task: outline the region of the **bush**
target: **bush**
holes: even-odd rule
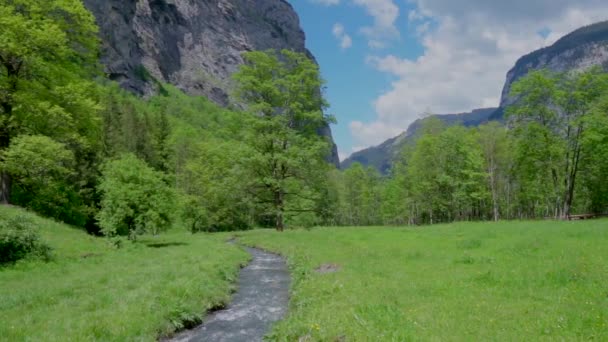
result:
[[[9,148],[3,152],[1,167],[11,175],[13,182],[11,198],[11,203],[31,210],[39,214],[57,219],[75,225],[82,226],[86,223],[89,209],[83,204],[74,182],[74,171],[76,163],[74,155],[64,144],[58,142],[47,136],[33,135],[22,135],[13,139]]]
[[[34,226],[33,222],[28,218],[23,216],[17,216],[12,218],[0,220],[0,264],[12,263],[27,257],[37,257],[48,261],[50,257],[51,248],[42,242],[37,231]]]
[[[109,237],[120,236],[127,236],[131,240],[135,240],[138,234],[151,233],[155,235],[171,226],[172,216],[175,209],[175,197],[172,190],[163,179],[164,175],[148,166],[145,162],[130,154],[126,154],[119,159],[108,162],[104,167],[102,180],[98,188],[102,196],[101,209],[97,215],[97,219],[104,235]]]

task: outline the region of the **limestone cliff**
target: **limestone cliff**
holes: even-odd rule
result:
[[[102,61],[110,78],[118,82],[126,89],[142,95],[148,95],[154,92],[153,79],[173,84],[189,94],[202,95],[221,105],[230,104],[231,76],[243,61],[241,55],[245,51],[273,49],[291,49],[312,56],[305,46],[305,36],[301,28],[297,14],[289,3],[283,0],[84,0],[85,4],[97,19],[103,44]],[[334,145],[331,161],[338,165],[337,149]],[[331,132],[328,126],[320,133],[331,138]]]
[[[507,73],[506,82],[503,89],[500,107],[493,115],[491,119],[502,119],[504,115],[504,110],[516,100],[509,96],[512,86],[515,82],[530,72],[534,70],[546,69],[557,72],[562,72],[578,70],[583,70],[593,66],[602,66],[608,70],[608,21],[605,21],[581,28],[563,37],[552,45],[542,49],[533,52],[520,58],[512,69]]]

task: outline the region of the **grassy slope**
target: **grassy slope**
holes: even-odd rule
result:
[[[266,231],[255,231],[241,236],[243,242],[283,253],[288,256],[296,278],[289,317],[274,329],[274,338],[281,340],[294,340],[307,335],[313,340],[332,340],[344,336],[348,341],[465,340],[608,340],[608,220],[578,222],[522,222],[479,224],[466,223],[420,228],[319,229],[311,231],[295,231],[282,234]],[[343,267],[338,273],[321,275],[311,271],[322,263],[337,263]]]
[[[0,269],[0,340],[12,341],[29,340],[60,341],[83,341],[92,340],[115,341],[153,341],[159,336],[171,332],[182,320],[200,317],[204,311],[228,299],[232,283],[238,271],[238,265],[247,261],[247,254],[232,246],[227,245],[217,236],[200,235],[193,236],[183,232],[170,233],[157,238],[146,238],[136,244],[129,243],[121,250],[112,249],[106,240],[88,236],[81,231],[56,223],[35,217],[41,228],[43,237],[55,250],[55,259],[50,263],[27,261]],[[23,213],[20,209],[0,207],[0,216]]]

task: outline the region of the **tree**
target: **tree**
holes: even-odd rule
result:
[[[604,213],[608,212],[608,169],[608,127],[608,93],[598,100],[590,115],[585,118],[585,133],[582,143],[582,150],[586,152],[582,155],[580,163],[581,165],[580,171],[582,175],[582,181],[579,190],[585,194],[585,207],[595,213]]]
[[[237,160],[244,158],[244,151],[239,142],[229,141],[222,141],[218,139],[211,139],[207,141],[200,142],[195,146],[196,156],[186,163],[184,172],[188,173],[189,185],[181,190],[186,194],[182,217],[193,232],[204,231],[209,232],[243,230],[251,228],[252,224],[252,209],[251,200],[246,191],[247,181],[247,172]]]
[[[26,136],[22,135],[13,139],[9,148],[4,151],[2,169],[13,176],[15,190],[13,196],[16,204],[32,209],[39,213],[73,224],[83,225],[86,221],[87,211],[77,195],[77,189],[74,185],[75,170],[75,161],[74,154],[63,144],[57,142],[47,136]]]
[[[608,76],[599,68],[593,68],[584,72],[573,72],[565,74],[555,74],[544,70],[531,73],[513,85],[512,96],[518,98],[516,104],[509,108],[508,113],[511,123],[515,128],[514,133],[524,147],[521,161],[530,173],[549,171],[552,184],[551,199],[556,217],[569,217],[575,194],[576,182],[581,160],[585,154],[583,141],[586,132],[585,121],[592,112],[598,100],[608,92]],[[529,154],[532,149],[537,150],[533,158]]]
[[[237,96],[245,103],[250,114],[247,118],[246,125],[250,128],[247,132],[246,141],[251,150],[246,162],[253,174],[251,189],[264,216],[273,219],[275,228],[283,232],[285,224],[285,214],[309,213],[315,211],[315,204],[321,197],[314,180],[321,175],[325,176],[329,168],[324,159],[330,151],[328,142],[317,134],[320,129],[334,120],[323,113],[326,103],[320,90],[323,84],[318,66],[304,55],[283,49],[279,54],[272,51],[262,52],[252,52],[244,54],[245,63],[234,76],[237,83]]]
[[[479,127],[478,132],[478,139],[485,162],[485,169],[487,176],[488,183],[492,199],[492,216],[494,221],[498,221],[500,217],[501,184],[505,183],[506,179],[506,173],[508,169],[508,158],[509,142],[507,128],[496,122],[492,122]]]
[[[119,235],[128,237],[134,241],[138,235],[145,233],[157,234],[170,226],[172,214],[175,207],[173,190],[164,181],[162,173],[154,170],[132,154],[126,154],[119,159],[108,162],[103,169],[102,179],[98,188],[102,196],[101,209],[97,216],[98,221],[104,235],[109,236]]]
[[[90,77],[95,70],[98,42],[94,19],[79,0],[5,0],[0,5],[0,87],[0,151],[7,149],[13,137],[23,133],[27,133],[71,136],[73,141],[79,130],[87,130],[83,125],[90,124],[90,115],[95,109],[95,105],[89,96],[90,82],[82,80]],[[0,175],[0,202],[6,203],[10,202],[11,176],[7,169]]]

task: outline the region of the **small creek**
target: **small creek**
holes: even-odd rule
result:
[[[237,291],[233,297],[231,303],[224,309],[214,312],[207,316],[203,324],[195,329],[183,332],[168,340],[172,342],[201,341],[216,341],[245,342],[262,341],[265,334],[269,332],[273,324],[282,319],[288,310],[290,278],[285,261],[282,257],[258,249],[246,248],[248,252],[252,255],[252,259],[248,266],[242,269],[239,276]]]

